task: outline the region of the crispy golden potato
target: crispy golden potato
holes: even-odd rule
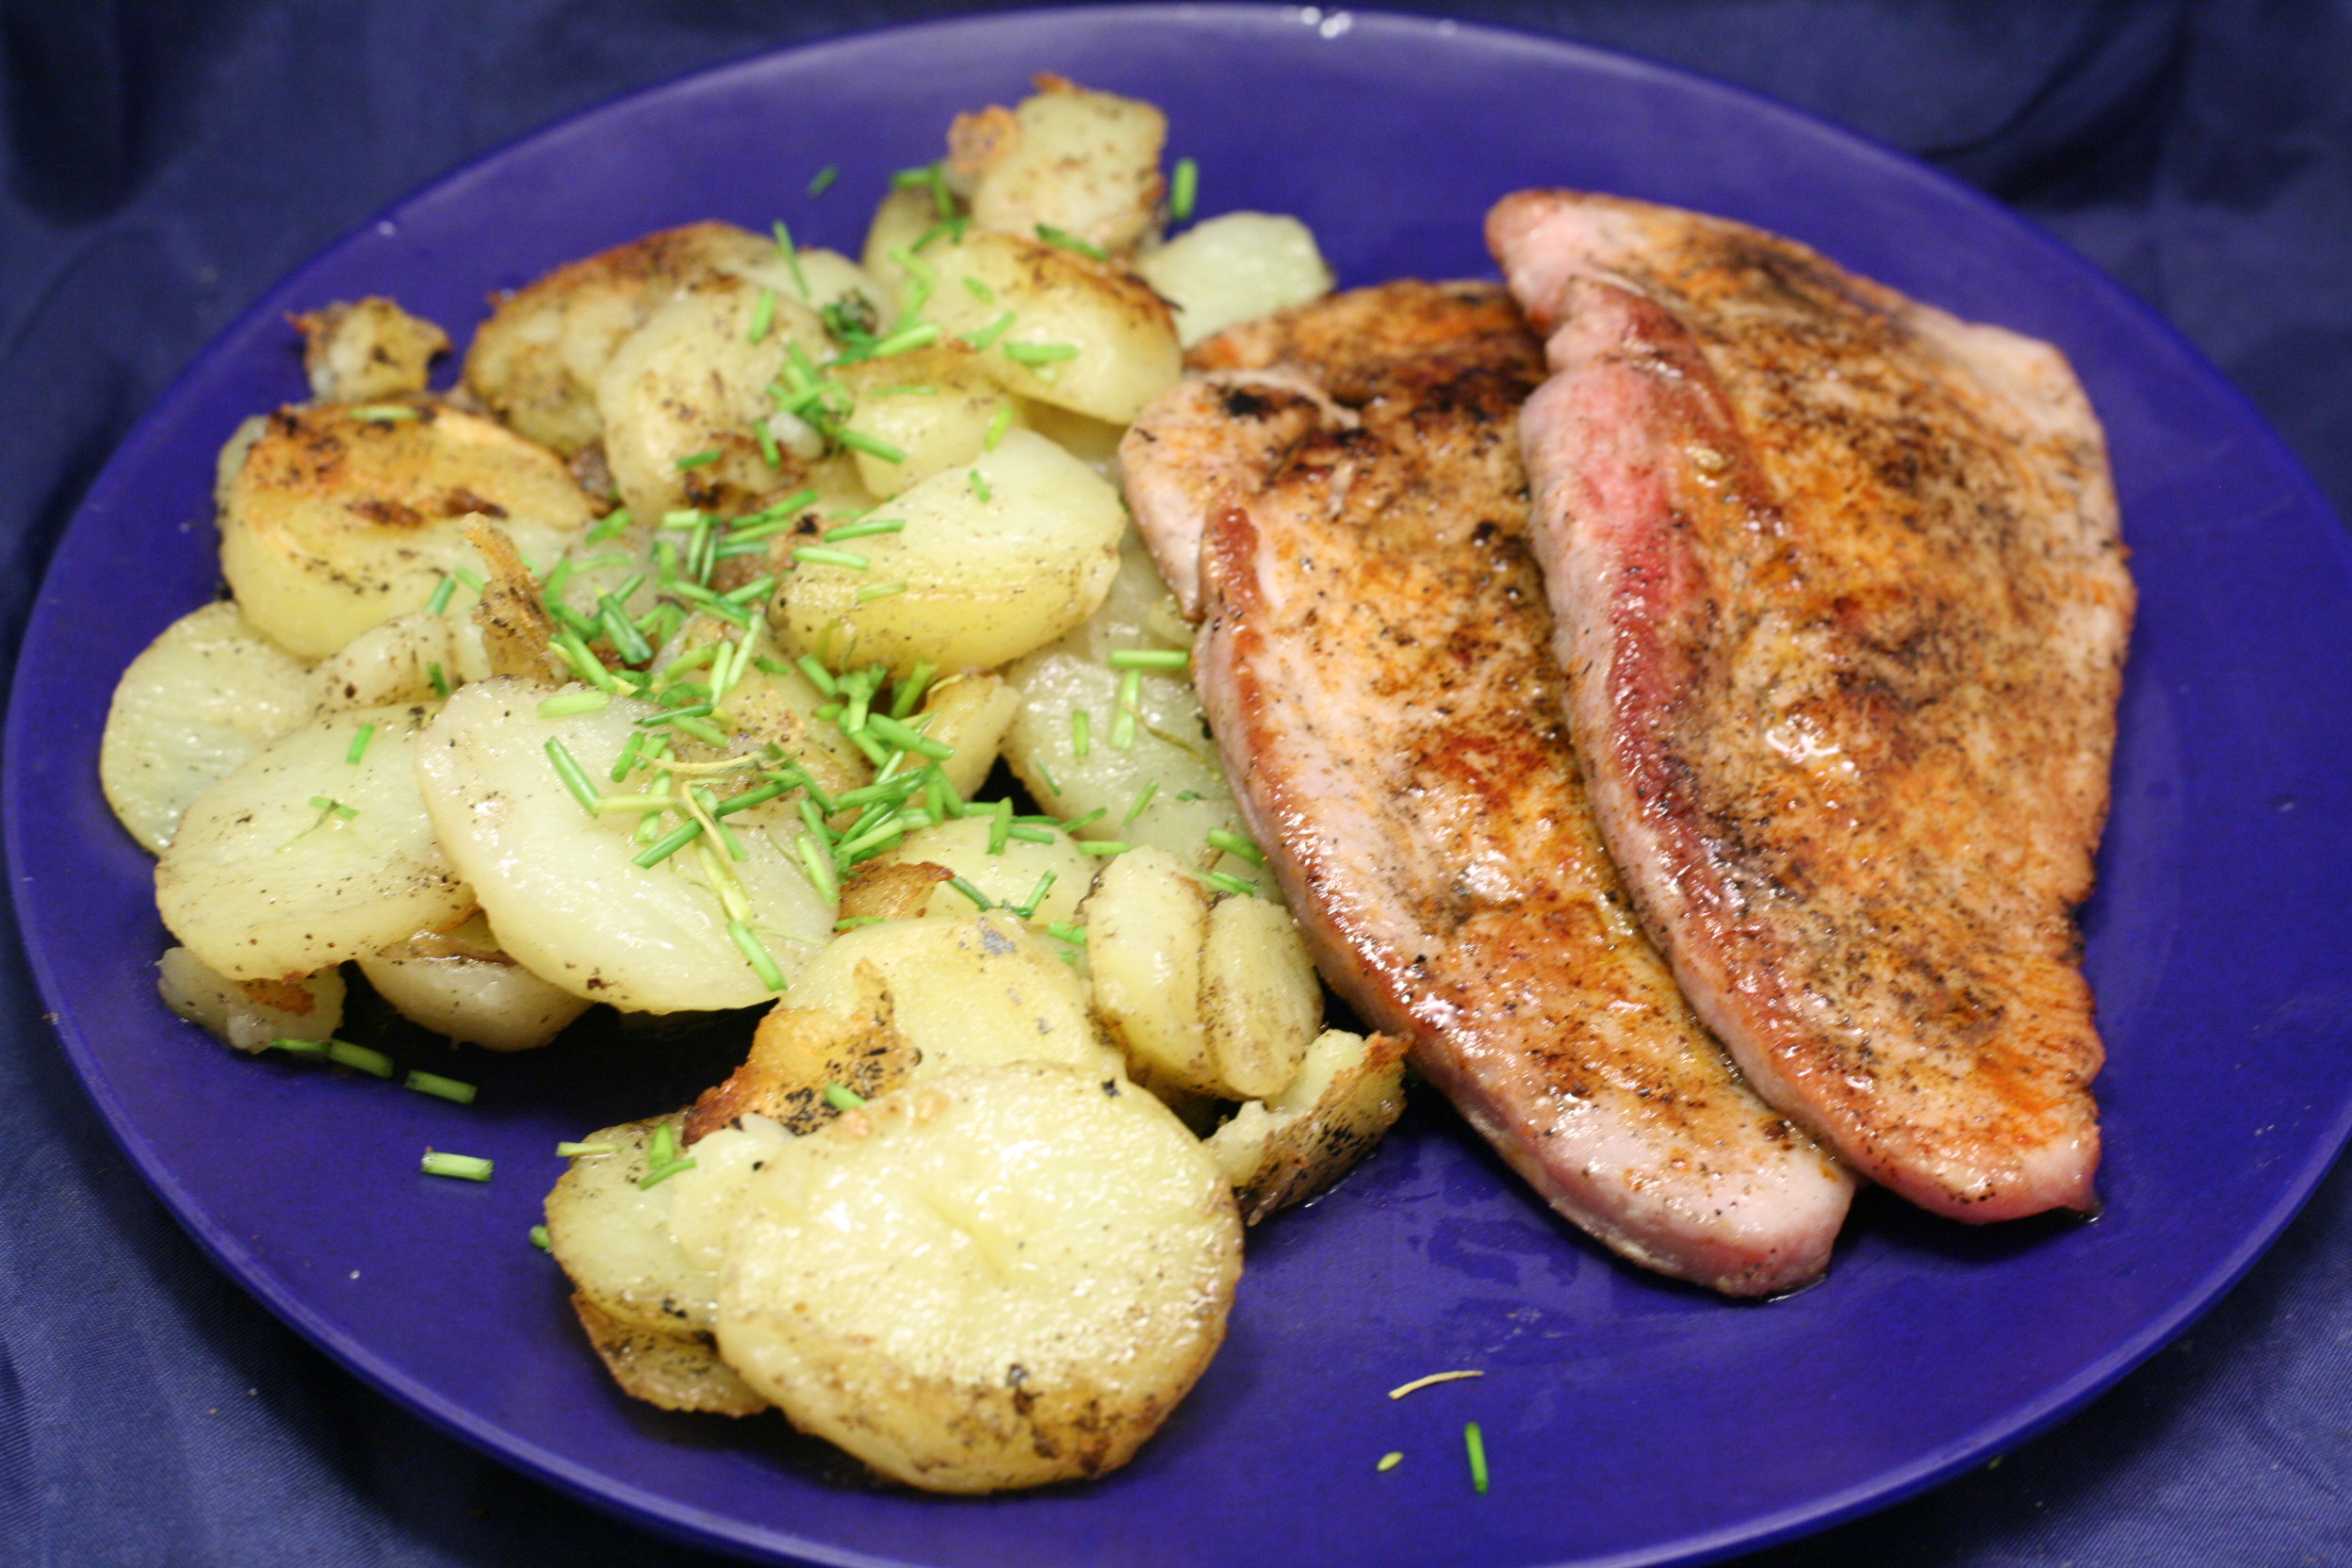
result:
[[[1321,1031],[1323,1013],[1321,984],[1294,919],[1279,906],[1248,895],[1218,898],[1209,911],[1201,947],[1200,1005],[1207,1057],[1227,1096],[1259,1101],[1279,1094],[1295,1077],[1310,1043]]]
[[[319,311],[297,315],[291,319],[305,338],[304,368],[315,399],[323,401],[364,401],[424,392],[431,361],[450,349],[450,338],[436,323],[409,314],[388,298],[369,295],[355,302],[335,302]]]
[[[1047,876],[1052,878],[1026,922],[1034,931],[1072,920],[1092,884],[1097,862],[1077,850],[1070,837],[1057,828],[1025,825],[1024,830],[1047,834],[1047,842],[1013,839],[991,854],[992,820],[988,814],[974,814],[914,831],[898,847],[866,863],[881,872],[894,865],[931,866],[947,874],[923,882],[927,900],[916,912],[935,916],[963,916],[976,907],[962,891],[948,885],[945,875],[960,876],[999,907],[1025,904]]]
[[[1365,1037],[1332,1029],[1317,1037],[1308,1049],[1300,1070],[1281,1094],[1267,1102],[1248,1102],[1207,1140],[1207,1149],[1233,1184],[1245,1219],[1253,1226],[1277,1210],[1300,1202],[1330,1186],[1373,1149],[1402,1111],[1404,1041],[1382,1034]]]
[[[205,966],[185,947],[168,948],[158,964],[158,991],[167,1005],[178,1016],[203,1027],[237,1051],[259,1052],[277,1039],[326,1040],[340,1027],[347,988],[339,969],[330,968],[309,976],[291,980],[230,981]]]
[[[890,1478],[933,1490],[972,1494],[1097,1475],[1123,1464],[1182,1398],[1221,1342],[1241,1262],[1240,1228],[1226,1184],[1193,1136],[1155,1100],[1119,1078],[1041,1061],[949,1071],[881,1098],[780,1149],[743,1192],[720,1280],[717,1333],[722,1357],[798,1427],[836,1443]]]
[[[982,226],[1029,237],[1052,228],[1117,255],[1132,252],[1152,230],[1164,187],[1158,169],[1168,129],[1163,112],[1148,102],[1082,89],[1059,75],[1041,74],[1035,80],[1039,91],[1010,111],[998,107],[957,117],[950,131],[951,169],[968,190],[972,218]]]
[[[574,1310],[592,1346],[624,1393],[666,1410],[741,1416],[769,1409],[769,1401],[755,1392],[717,1356],[714,1338],[708,1331],[663,1332],[613,1317],[583,1294],[574,1294]]]

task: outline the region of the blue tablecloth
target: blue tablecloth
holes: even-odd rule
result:
[[[791,6],[734,0],[0,0],[8,169],[0,221],[0,642],[10,659],[48,551],[85,486],[131,422],[210,335],[279,275],[403,190],[561,114],[707,63],[847,30],[982,7],[924,2]],[[1491,2],[1435,8],[1692,65],[1820,111],[1972,180],[2062,235],[2179,326],[2247,391],[2347,514],[2352,492],[2352,5],[2171,0],[1753,0]],[[640,1535],[474,1454],[356,1383],[251,1302],[188,1244],[116,1149],[54,1048],[11,930],[0,947],[0,1563],[80,1568],[246,1568],[280,1564],[443,1568],[685,1564],[715,1560]],[[2339,1170],[2269,1256],[2208,1318],[2081,1415],[1998,1463],[1895,1509],[1752,1561],[1884,1567],[2352,1564],[2352,1172]]]

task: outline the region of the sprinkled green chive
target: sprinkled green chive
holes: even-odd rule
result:
[[[905,530],[907,522],[903,518],[870,518],[825,530],[823,536],[827,543],[870,536],[897,533]]]
[[[1153,777],[1139,791],[1131,806],[1120,821],[1121,827],[1131,825],[1148,807],[1159,790],[1159,781]]]
[[[1008,310],[1002,313],[987,326],[966,338],[967,344],[975,351],[984,351],[993,346],[1013,324],[1017,318],[1015,312]]]
[[[887,923],[887,917],[877,916],[849,916],[837,921],[835,928],[838,933],[843,933],[862,925]]]
[[[807,186],[807,195],[812,198],[820,195],[833,184],[839,176],[838,166],[828,164],[819,171]]]
[[[878,711],[872,711],[867,719],[870,730],[886,743],[937,760],[946,760],[955,755],[955,749],[945,743],[932,739],[897,719]]]
[[[1066,820],[1062,825],[1066,832],[1074,833],[1107,815],[1107,808],[1097,808],[1082,815]]]
[[[437,614],[445,612],[449,607],[458,583],[454,575],[445,574],[425,607],[429,612]]]
[[[564,1141],[558,1144],[555,1152],[559,1157],[571,1158],[614,1152],[619,1149],[617,1145],[607,1143],[579,1142]]]
[[[1266,863],[1263,850],[1250,839],[1226,829],[1210,829],[1205,836],[1206,841],[1212,846],[1236,856],[1255,865],[1263,866]]]
[[[1046,927],[1047,934],[1064,942],[1083,946],[1087,941],[1085,928],[1067,923],[1054,923]]]
[[[1109,736],[1109,743],[1116,750],[1132,748],[1135,737],[1137,713],[1141,694],[1141,670],[1130,668],[1122,671],[1117,705]]]
[[[983,451],[994,451],[1013,424],[1015,412],[1010,404],[1003,404],[996,410],[984,435]]]
[[[662,686],[671,683],[717,656],[720,646],[716,642],[702,645],[687,652],[662,668],[654,677],[656,686]]]
[[[475,1100],[478,1092],[477,1086],[432,1073],[412,1070],[404,1078],[404,1086],[413,1090],[464,1104],[471,1104]]]
[[[773,235],[779,253],[788,265],[796,286],[804,300],[810,298],[810,290],[802,270],[796,249],[787,226],[780,219],[773,223]]]
[[[844,1112],[856,1109],[866,1103],[866,1099],[841,1084],[828,1082],[824,1091],[824,1096],[828,1104],[837,1110]]]
[[[360,726],[355,732],[346,758],[347,763],[354,766],[361,763],[376,730],[376,725],[371,722]]]
[[[590,651],[580,633],[567,631],[555,638],[555,647],[574,671],[583,681],[608,692],[615,690],[615,683],[611,674]]]
[[[1083,710],[1073,710],[1071,716],[1071,744],[1074,757],[1085,758],[1091,753],[1091,723],[1089,711]]]
[[[873,456],[881,461],[892,464],[903,464],[906,455],[903,449],[877,437],[849,428],[841,428],[832,432],[842,447]]]
[[[1477,1421],[1464,1424],[1464,1440],[1472,1483],[1477,1493],[1484,1495],[1489,1490],[1489,1472],[1481,1429]]]
[[[607,638],[626,663],[635,665],[650,660],[652,649],[620,604],[609,594],[599,597],[599,611],[601,625]]]
[[[1037,765],[1038,773],[1043,779],[1050,792],[1058,795],[1064,792],[1061,787],[1043,762],[1039,761]]]
[[[355,808],[326,796],[314,796],[309,799],[310,806],[322,813],[322,817],[331,814],[347,821],[354,819],[358,813]]]
[[[612,700],[607,693],[591,689],[583,691],[564,692],[542,700],[535,710],[542,718],[553,718],[602,711]]]
[[[702,717],[688,715],[678,715],[674,718],[670,727],[714,747],[724,749],[729,744],[729,738],[725,732]]]
[[[812,546],[796,546],[792,552],[794,559],[802,564],[831,565],[857,570],[868,570],[871,564],[870,558],[858,553]]]
[[[324,1057],[330,1054],[328,1041],[286,1037],[273,1039],[269,1042],[269,1047],[294,1055]]]
[[[1003,854],[1006,848],[1012,825],[1012,802],[1008,799],[1000,799],[996,804],[991,820],[988,848],[988,853],[993,856]]]
[[[480,575],[463,567],[456,567],[449,575],[478,596],[484,591],[485,583]]]
[[[648,1144],[647,1158],[649,1165],[658,1167],[673,1163],[678,1156],[678,1146],[677,1142],[677,1128],[667,1120],[659,1123]]]
[[[1004,357],[1023,366],[1037,366],[1057,363],[1074,359],[1080,351],[1077,346],[1064,343],[1040,343],[1008,342],[1002,347]]]
[[[382,1079],[390,1079],[394,1070],[392,1060],[381,1052],[337,1038],[327,1040],[325,1054],[328,1059],[335,1064],[352,1068]]]
[[[428,670],[429,678],[437,694],[445,698],[450,694],[451,688],[440,663],[435,662],[429,664]]]
[[[675,466],[681,471],[716,464],[724,453],[718,449],[707,449],[696,452],[682,455],[675,459]]]
[[[1210,872],[1200,874],[1201,880],[1223,891],[1239,896],[1254,895],[1258,890],[1256,882],[1222,873]]]
[[[1040,222],[1036,225],[1037,237],[1051,245],[1070,251],[1099,262],[1109,260],[1107,252],[1082,237],[1055,226]]]
[[[545,743],[544,749],[555,772],[574,796],[591,815],[597,814],[599,792],[560,738],[550,738]]]
[[[1115,856],[1128,852],[1133,846],[1127,841],[1109,840],[1078,841],[1074,847],[1083,854],[1103,857]]]
[[[551,1250],[551,1240],[547,1225],[539,1224],[531,1227],[528,1234],[532,1245],[543,1251]]]
[[[783,992],[787,988],[787,981],[772,956],[747,924],[737,921],[728,923],[728,933],[757,976],[773,992]]]
[[[586,543],[592,545],[603,543],[623,533],[632,523],[630,509],[620,507],[607,514],[593,527],[586,537]]]
[[[936,322],[920,322],[903,328],[877,341],[869,351],[872,357],[888,357],[931,344],[941,336],[943,329]]]
[[[422,1157],[420,1171],[425,1174],[485,1183],[491,1179],[494,1164],[488,1159],[428,1150]]]
[[[757,300],[752,317],[747,328],[747,342],[757,345],[767,336],[773,326],[776,296],[773,289],[762,287]]]
[[[365,421],[387,422],[417,419],[421,416],[416,408],[399,404],[368,404],[352,406],[345,410],[347,416]]]
[[[839,694],[839,688],[835,676],[818,660],[812,655],[801,657],[796,662],[798,667],[818,689],[821,694],[829,697]]]
[[[1184,156],[1178,160],[1174,168],[1169,201],[1170,217],[1177,222],[1188,221],[1193,214],[1197,200],[1199,170],[1195,159]]]
[[[1025,921],[1032,918],[1057,878],[1055,873],[1050,870],[1043,873],[1025,901],[1019,905],[1008,905],[1006,907]]]
[[[708,515],[699,509],[691,507],[672,510],[664,513],[660,526],[666,531],[697,530],[707,525]]]
[[[764,465],[771,468],[780,468],[782,453],[776,437],[765,421],[757,421],[753,426],[753,433]]]
[[[722,596],[724,601],[740,606],[744,605],[770,593],[776,587],[776,580],[773,574],[766,574]]]
[[[639,754],[648,737],[641,730],[633,730],[622,749],[609,775],[611,780],[617,783],[625,779],[636,765]]]
[[[635,1184],[642,1190],[648,1190],[674,1176],[695,1168],[698,1161],[691,1156],[672,1160],[657,1165]]]
[[[1390,1451],[1382,1456],[1376,1465],[1376,1470],[1382,1473],[1392,1470],[1402,1462],[1404,1456],[1401,1451]]]
[[[966,878],[959,875],[951,879],[948,885],[974,904],[978,909],[985,912],[994,907],[992,901]]]
[[[970,487],[976,498],[985,504],[992,501],[992,493],[986,480],[977,467],[968,470]]]
[[[905,679],[896,684],[890,716],[903,720],[912,712],[937,674],[937,665],[926,660],[918,660]]]
[[[1055,842],[1055,835],[1047,828],[1017,821],[1008,827],[1009,838],[1022,841],[1043,843]]]
[[[710,808],[713,818],[721,818],[760,805],[780,795],[792,788],[793,781],[788,778],[775,778],[766,783],[720,802]]]
[[[837,902],[839,895],[839,884],[829,858],[811,836],[804,833],[795,840],[795,849],[811,885],[825,903]]]
[[[1190,653],[1176,649],[1127,649],[1112,651],[1107,657],[1107,663],[1113,669],[1184,669],[1190,663]]]
[[[983,280],[977,277],[967,275],[961,280],[968,292],[983,302],[994,302],[996,296],[992,287]]]

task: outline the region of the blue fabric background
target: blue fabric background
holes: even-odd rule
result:
[[[0,209],[0,659],[10,659],[51,544],[112,445],[204,341],[277,276],[409,188],[559,115],[702,65],[816,37],[983,6],[708,0],[0,0],[0,106],[8,159]],[[2249,394],[2344,513],[2352,502],[2352,1],[1949,0],[1491,0],[1429,9],[1562,35],[1696,67],[1828,115],[1975,182],[2059,233],[2181,328]],[[0,947],[0,1564],[69,1568],[657,1568],[715,1560],[640,1535],[475,1455],[359,1385],[250,1302],[184,1238],[115,1148],[52,1045],[11,929]],[[2341,1169],[2253,1274],[2191,1332],[2072,1422],[1955,1483],[1866,1520],[1749,1560],[1772,1568],[2017,1568],[2352,1564],[2352,1175]]]

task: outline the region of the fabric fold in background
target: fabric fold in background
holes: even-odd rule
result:
[[[842,32],[997,7],[932,2],[781,6],[747,0],[0,0],[0,109],[8,164],[0,202],[0,647],[10,663],[46,556],[85,487],[131,424],[217,331],[308,254],[423,181],[554,118],[708,64]],[[2239,384],[2311,468],[2340,514],[2352,505],[2352,2],[1865,0],[1494,1],[1410,8],[1554,34],[1689,66],[1785,99],[1943,166],[2057,232],[2174,322]],[[624,1529],[430,1430],[330,1365],[209,1266],[138,1182],[53,1046],[12,931],[0,932],[0,1562],[185,1568],[287,1562],[473,1568],[716,1561]],[[2339,1170],[2270,1255],[2200,1326],[2077,1418],[2003,1462],[1870,1519],[1753,1560],[1778,1568],[1848,1563],[2230,1565],[2352,1561],[2352,1514],[2343,1504],[2352,1406],[2352,1180]]]

